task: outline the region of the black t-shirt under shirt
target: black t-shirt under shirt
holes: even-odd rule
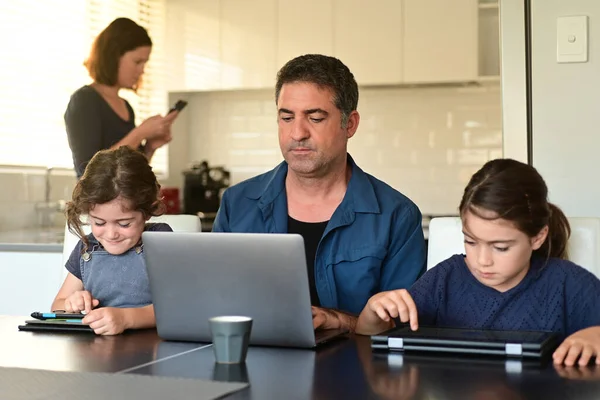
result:
[[[289,216],[288,217],[288,233],[300,234],[304,238],[306,260],[307,262],[309,286],[310,290],[311,302],[313,306],[320,306],[320,303],[316,289],[314,263],[318,245],[327,225],[329,221],[313,223],[298,221]]]

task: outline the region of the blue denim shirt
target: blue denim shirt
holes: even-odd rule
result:
[[[343,200],[333,214],[318,245],[315,261],[315,283],[321,306],[358,314],[372,295],[382,291],[410,287],[426,269],[426,258],[421,213],[412,201],[388,185],[361,170],[348,154],[348,161],[352,169],[352,174]],[[287,233],[288,210],[285,183],[288,167],[285,161],[272,170],[233,186],[225,191],[213,228],[213,232]]]

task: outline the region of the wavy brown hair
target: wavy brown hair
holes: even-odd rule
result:
[[[95,154],[88,164],[83,175],[77,183],[73,191],[72,200],[67,203],[65,211],[69,230],[84,242],[84,252],[89,245],[87,238],[82,229],[83,224],[80,217],[93,209],[95,205],[107,203],[117,198],[124,200],[132,211],[140,211],[146,219],[152,216],[158,216],[164,214],[165,206],[160,197],[160,185],[147,159],[142,153],[127,146],[122,146],[117,149],[100,151]]]
[[[126,18],[117,18],[106,27],[95,39],[91,48],[89,56],[84,62],[90,76],[95,82],[109,86],[115,86],[118,82],[119,61],[124,54],[140,47],[152,46],[152,42],[146,29],[130,19]],[[132,88],[135,92],[141,84],[141,77],[140,81]]]
[[[516,228],[530,237],[536,236],[546,225],[549,229],[548,235],[542,246],[532,254],[547,258],[550,257],[567,258],[567,244],[571,231],[569,223],[563,212],[556,206],[547,201],[548,191],[545,181],[534,167],[511,159],[497,159],[488,162],[477,172],[473,176],[464,191],[463,197],[459,207],[461,218],[468,211],[482,219],[493,220],[499,218],[512,222]],[[491,218],[486,211],[494,214]]]

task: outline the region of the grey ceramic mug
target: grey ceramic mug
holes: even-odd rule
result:
[[[216,362],[228,364],[241,363],[245,362],[252,325],[252,318],[243,316],[219,316],[208,319],[213,342],[213,348]]]

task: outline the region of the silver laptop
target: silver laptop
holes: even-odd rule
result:
[[[211,342],[208,320],[212,317],[223,315],[240,315],[253,317],[253,323],[250,340],[250,344],[310,348],[345,333],[339,330],[313,331],[311,305],[303,238],[295,234],[215,233],[154,232],[147,231],[142,234],[145,256],[156,319],[158,336],[167,340]]]

